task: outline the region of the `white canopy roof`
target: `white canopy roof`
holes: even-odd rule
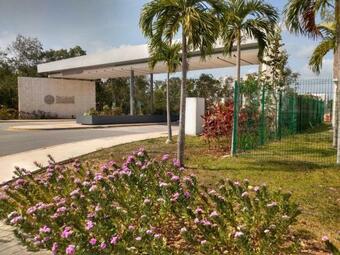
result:
[[[146,75],[151,73],[158,74],[167,72],[166,64],[162,63],[157,64],[154,70],[150,69],[148,62],[149,58],[148,45],[138,45],[115,48],[108,51],[52,62],[38,65],[38,73],[49,73],[49,77],[56,78],[81,79],[88,80],[94,80],[104,78],[108,78],[129,77],[132,69],[136,75]],[[198,70],[220,68],[230,67],[235,66],[236,60],[234,52],[231,56],[224,55],[222,45],[218,44],[214,49],[213,54],[202,61],[199,52],[191,52],[189,60],[189,70]],[[258,51],[258,44],[254,41],[247,41],[241,45],[241,65],[255,65],[260,63],[257,57]]]

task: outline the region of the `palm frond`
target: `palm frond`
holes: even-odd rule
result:
[[[294,33],[299,34],[306,35],[314,38],[321,35],[317,27],[316,18],[319,12],[321,12],[327,7],[332,6],[330,0],[290,0],[284,8],[285,23],[288,30]]]
[[[333,50],[334,52],[336,44],[335,41],[335,37],[327,37],[322,40],[314,50],[311,56],[309,61],[309,65],[312,71],[318,74],[319,74],[322,68],[322,64],[324,56],[328,53]]]

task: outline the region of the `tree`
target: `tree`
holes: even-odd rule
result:
[[[224,7],[220,17],[221,35],[226,53],[231,55],[234,49],[234,45],[236,42],[236,59],[237,79],[237,83],[240,84],[241,45],[241,40],[249,38],[253,38],[258,41],[259,49],[258,55],[261,60],[266,45],[267,35],[273,31],[278,19],[278,13],[272,5],[267,4],[260,0],[230,0],[228,1],[224,1]],[[232,147],[237,143],[232,142],[231,154],[232,156],[237,149]],[[232,140],[236,139],[235,128],[233,130]]]
[[[170,79],[170,74],[176,71],[178,67],[179,67],[181,63],[180,56],[181,44],[177,43],[172,44],[168,44],[163,42],[159,42],[161,43],[155,47],[150,46],[150,51],[151,55],[150,60],[150,65],[153,70],[158,62],[164,62],[167,67],[167,75],[166,98],[166,109],[167,115],[168,137],[166,143],[172,143],[172,138],[171,119],[170,96],[170,91],[169,87]]]
[[[305,35],[314,39],[321,37],[324,35],[325,30],[320,28],[317,23],[318,14],[327,21],[329,21],[330,13],[335,13],[335,42],[333,68],[333,77],[336,82],[336,91],[334,99],[335,103],[333,135],[333,143],[337,148],[337,163],[340,164],[340,138],[338,135],[340,132],[340,127],[339,123],[340,119],[340,99],[340,88],[339,82],[340,76],[339,68],[340,56],[340,50],[339,46],[340,40],[340,0],[292,0],[287,3],[284,10],[285,18],[285,23],[288,30],[293,33]],[[324,50],[330,46],[330,40],[326,41],[319,47],[317,55],[321,58],[322,48]],[[319,66],[315,65],[319,60],[315,57],[312,61],[312,68],[316,71]],[[328,36],[332,36],[329,33]]]
[[[211,74],[201,74],[199,78],[197,79],[193,79],[189,80],[188,92],[189,96],[194,97],[200,97],[205,98],[207,106],[209,106],[220,99],[221,98],[226,96],[226,89],[224,89],[220,81],[215,79],[214,78]]]
[[[37,76],[36,66],[40,61],[42,57],[43,53],[43,47],[41,42],[36,38],[26,37],[19,34],[16,38],[16,40],[10,44],[7,48],[7,61],[10,66],[13,67],[15,73],[21,76]]]
[[[19,34],[13,42],[9,44],[7,48],[2,51],[0,50],[0,103],[8,108],[17,108],[18,99],[17,88],[17,76],[24,76],[35,77],[43,75],[37,74],[37,64],[71,57],[74,57],[86,54],[86,53],[80,46],[76,46],[67,50],[63,49],[57,50],[50,50],[44,51],[42,44],[37,38],[27,37]]]
[[[144,5],[142,10],[140,20],[140,26],[143,33],[150,41],[150,45],[158,45],[161,41],[172,42],[175,36],[180,32],[181,36],[182,54],[182,80],[181,87],[179,132],[177,154],[178,160],[182,166],[184,163],[185,131],[186,85],[187,81],[188,61],[187,61],[189,49],[200,49],[201,53],[203,57],[212,50],[213,44],[216,40],[218,35],[218,22],[213,12],[220,8],[219,1],[215,0],[154,0]]]
[[[57,49],[59,50],[50,49],[43,52],[42,57],[42,61],[40,62],[48,62],[60,60],[79,56],[86,55],[86,51],[84,50],[79,46],[75,46],[75,47],[68,49]]]

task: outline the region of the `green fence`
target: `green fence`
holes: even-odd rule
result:
[[[332,104],[333,100],[332,79],[314,79],[312,80],[298,80],[291,84],[279,89],[260,84],[255,85],[245,82],[241,84],[239,89],[234,91],[234,97],[238,103],[235,109],[238,114],[238,127],[234,128],[235,134],[233,137],[234,154],[240,153],[251,150],[271,142],[278,142],[282,139],[292,139],[292,147],[298,147],[294,142],[295,135],[309,133],[311,139],[314,139],[317,144],[318,138],[314,131],[320,128],[330,128],[330,123],[332,116]],[[331,137],[331,132],[329,132],[329,140]],[[252,88],[251,90],[247,86]]]

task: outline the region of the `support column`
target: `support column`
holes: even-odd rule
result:
[[[135,86],[134,82],[135,84],[134,70],[131,70],[130,79],[130,115],[135,115]]]
[[[154,86],[153,73],[150,73],[150,97],[151,105],[151,109],[150,110],[152,115],[154,112]]]

